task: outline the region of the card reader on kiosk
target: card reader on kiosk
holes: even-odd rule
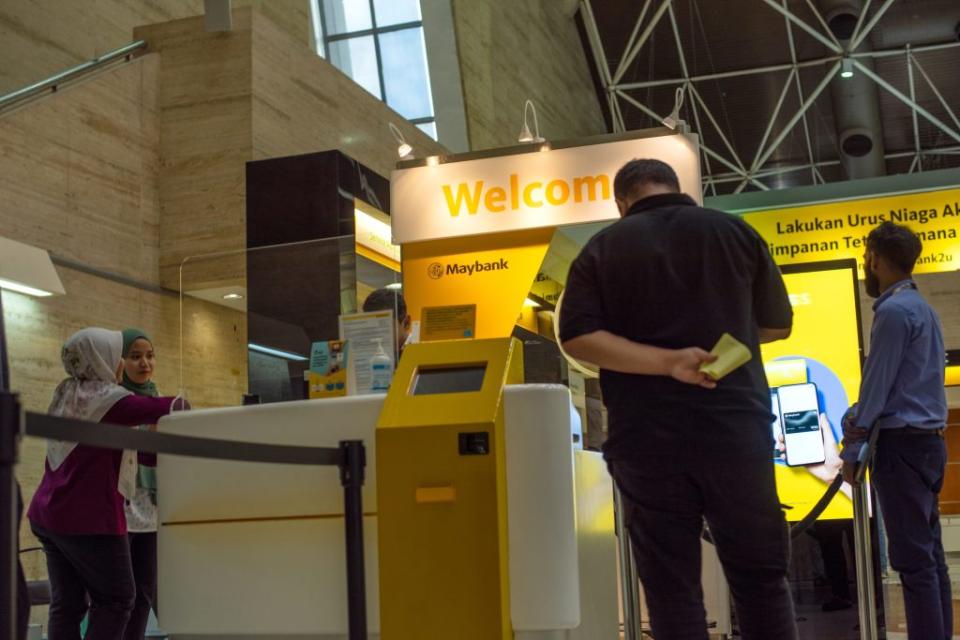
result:
[[[376,429],[381,609],[381,632],[383,640],[428,640],[455,637],[465,640],[489,640],[513,638],[510,610],[506,467],[503,386],[522,382],[522,347],[515,339],[503,339],[415,344],[406,349],[389,392]]]

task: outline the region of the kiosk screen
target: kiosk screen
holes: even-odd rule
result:
[[[417,372],[412,392],[413,396],[476,392],[481,390],[487,366],[485,364],[454,367],[420,368]]]

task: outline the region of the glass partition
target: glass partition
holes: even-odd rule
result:
[[[358,249],[355,235],[188,257],[180,266],[179,345],[179,390],[196,406],[232,406],[248,403],[280,402],[307,398],[312,348],[317,343],[340,339],[340,315],[358,313],[375,290],[381,305],[388,304],[395,317],[403,321],[401,282],[397,264],[369,250]],[[397,362],[397,345],[385,345]]]

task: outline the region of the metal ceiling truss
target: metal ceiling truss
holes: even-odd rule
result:
[[[911,109],[914,147],[911,151],[885,154],[886,159],[913,158],[909,172],[922,171],[924,157],[960,154],[960,119],[916,58],[917,53],[960,47],[958,42],[864,52],[855,52],[877,25],[895,0],[884,0],[871,18],[866,19],[873,0],[865,0],[852,36],[846,47],[834,36],[813,0],[805,0],[819,24],[819,29],[809,24],[790,10],[786,0],[760,0],[767,6],[783,16],[791,60],[787,63],[693,76],[689,74],[672,0],[645,0],[616,69],[611,71],[590,0],[580,0],[581,14],[606,97],[614,132],[624,131],[623,105],[633,107],[658,122],[666,119],[629,92],[654,87],[680,86],[691,96],[690,107],[697,131],[703,132],[701,114],[708,121],[723,144],[726,155],[700,142],[705,170],[703,178],[704,195],[711,190],[716,196],[718,184],[737,183],[736,194],[750,185],[762,190],[770,189],[761,179],[798,171],[809,171],[813,184],[825,182],[820,168],[841,165],[840,159],[818,160],[812,143],[807,112],[839,73],[844,59],[849,59],[857,70]],[[763,74],[788,74],[749,168],[745,164],[695,85],[709,81]],[[669,19],[683,77],[623,83],[623,78],[665,15]],[[903,93],[862,62],[866,58],[881,58],[902,55],[908,68],[909,96]],[[780,145],[802,121],[808,159],[807,163],[789,166],[767,165]],[[831,55],[804,61],[798,60],[793,28],[801,29],[826,47]],[[952,127],[920,105],[916,96],[915,73],[923,79],[952,121]],[[919,131],[919,116],[924,118],[959,144],[951,147],[922,148]],[[800,76],[800,69],[829,65],[826,72],[812,92],[805,96]],[[777,123],[791,90],[795,89],[800,107],[778,130]],[[713,164],[722,165],[727,171],[713,172]],[[646,17],[656,5],[648,22]]]

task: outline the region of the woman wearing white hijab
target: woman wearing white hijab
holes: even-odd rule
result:
[[[134,602],[135,592],[124,511],[124,498],[134,494],[137,468],[136,453],[92,447],[67,442],[49,441],[44,475],[30,506],[27,516],[45,551],[51,588],[48,640],[80,640],[80,624],[89,607],[89,624],[85,640],[119,640],[122,636]],[[122,358],[123,339],[120,332],[90,327],[71,336],[63,346],[62,359],[68,377],[57,387],[49,409],[51,415],[130,426],[154,423],[169,412],[173,399],[136,396],[118,384],[123,369]]]

